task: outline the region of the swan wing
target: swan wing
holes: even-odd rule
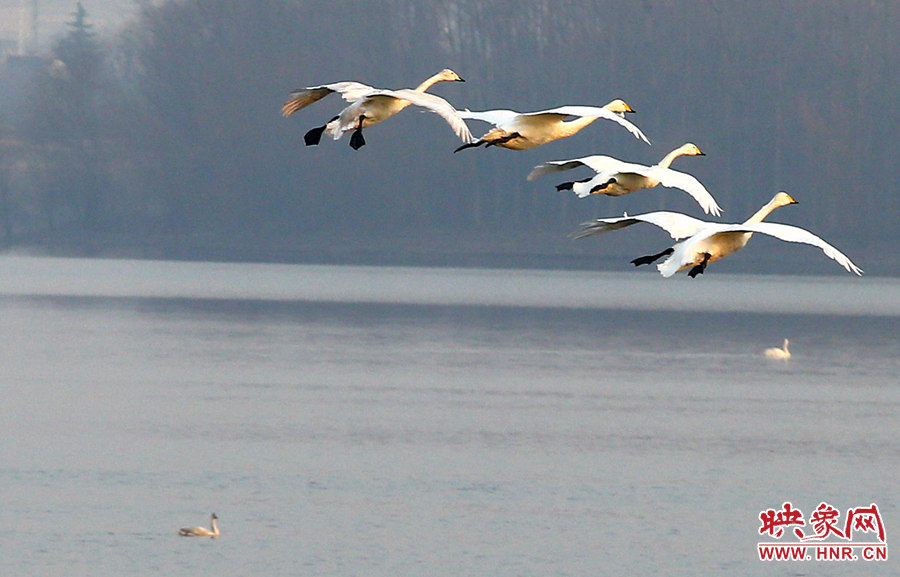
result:
[[[664,187],[681,189],[695,199],[706,213],[720,217],[722,209],[704,186],[692,175],[656,165],[648,167],[640,165],[623,163],[625,169],[617,171],[622,173],[631,172],[656,180]]]
[[[398,90],[375,90],[366,95],[364,99],[387,98],[405,100],[416,106],[420,107],[440,115],[450,126],[456,135],[465,143],[471,143],[475,140],[463,118],[447,100],[435,95],[410,89],[402,89]]]
[[[664,211],[659,211],[637,215],[614,218],[600,218],[582,224],[580,229],[570,236],[576,239],[623,228],[642,222],[652,224],[666,231],[675,240],[690,237],[712,224],[680,213]]]
[[[608,169],[617,164],[624,164],[616,159],[606,156],[596,155],[574,159],[553,161],[549,161],[535,166],[526,179],[530,181],[544,175],[573,169],[582,166],[586,166],[598,173]]]
[[[572,116],[583,117],[596,117],[601,118],[615,122],[628,130],[635,137],[649,144],[650,142],[641,130],[635,125],[625,118],[618,114],[601,107],[581,106],[573,106],[569,105],[547,110],[522,114],[522,116],[555,116],[562,115],[566,117]]]
[[[289,116],[301,109],[333,93],[339,93],[347,102],[354,102],[375,89],[370,86],[351,81],[347,81],[317,86],[297,89],[289,94],[290,98],[285,103],[282,108],[283,116]]]
[[[495,126],[499,127],[510,124],[515,121],[517,117],[522,115],[517,111],[500,109],[476,112],[476,111],[464,110],[457,110],[458,115],[462,118],[482,121],[487,122]]]
[[[749,232],[765,234],[787,242],[792,242],[810,245],[821,249],[825,255],[834,260],[849,272],[862,275],[863,271],[857,266],[845,255],[837,249],[816,235],[800,227],[776,223],[759,222],[759,223],[727,225],[717,227],[719,230],[711,230],[711,234],[697,235],[703,237],[707,237],[718,232]]]

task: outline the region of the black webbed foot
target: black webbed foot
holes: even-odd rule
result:
[[[673,253],[674,249],[670,247],[664,250],[657,254],[639,257],[630,262],[635,266],[648,265],[656,261],[665,256],[667,256]]]
[[[479,140],[474,142],[464,144],[455,149],[454,153],[470,148],[475,148],[487,144],[484,140]]]
[[[323,125],[309,130],[304,136],[304,141],[306,146],[314,146],[319,144],[323,133],[327,126]]]
[[[357,150],[366,144],[366,142],[362,134],[362,129],[358,129],[351,134],[349,145],[355,150]]]
[[[691,269],[688,273],[688,277],[695,278],[698,274],[703,274],[708,263],[710,257],[710,253],[704,253],[704,257],[702,261]]]
[[[363,124],[366,117],[363,113],[358,117],[357,124],[357,128],[353,133],[350,138],[350,146],[355,150],[357,150],[366,144],[366,142],[362,134]]]

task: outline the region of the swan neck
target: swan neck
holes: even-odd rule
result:
[[[749,224],[762,222],[778,205],[773,200],[768,203],[762,207],[748,219],[743,224]]]
[[[441,80],[441,75],[438,73],[428,78],[415,88],[415,91],[421,92],[425,92],[432,86]]]
[[[680,148],[672,151],[667,154],[657,165],[664,168],[669,168],[674,159],[685,154]]]

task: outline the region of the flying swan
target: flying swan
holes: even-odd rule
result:
[[[678,188],[686,192],[696,200],[707,214],[720,215],[721,209],[706,188],[693,176],[669,168],[675,158],[686,155],[706,156],[694,143],[686,143],[667,154],[658,164],[651,166],[629,163],[607,156],[591,156],[569,160],[549,161],[536,166],[526,178],[530,181],[547,174],[568,170],[582,166],[586,166],[598,173],[592,178],[581,181],[565,182],[557,186],[557,190],[572,190],[578,197],[583,198],[593,194],[603,194],[611,196],[620,196],[660,185],[667,187]]]
[[[764,351],[765,356],[770,358],[787,359],[791,357],[791,354],[788,348],[789,341],[786,337],[783,342],[783,346],[780,348],[776,347],[768,348]]]
[[[705,222],[680,213],[661,211],[632,216],[598,219],[583,224],[581,229],[572,234],[573,238],[581,238],[626,227],[641,222],[646,222],[662,228],[676,240],[686,239],[657,254],[640,257],[631,261],[636,266],[653,263],[661,257],[669,257],[656,267],[664,277],[669,277],[682,270],[689,268],[688,276],[693,277],[703,273],[707,265],[723,258],[743,248],[755,232],[766,234],[785,241],[807,244],[817,247],[848,271],[859,275],[863,273],[849,258],[817,236],[802,228],[781,224],[761,222],[776,208],[798,202],[785,192],[778,192],[771,200],[742,224],[730,224]]]
[[[206,537],[215,538],[219,536],[220,534],[217,524],[217,517],[216,513],[212,513],[211,518],[211,530],[204,527],[182,528],[179,531],[179,535],[190,537]]]
[[[376,88],[357,82],[341,82],[293,90],[282,108],[282,115],[287,116],[333,93],[338,93],[345,100],[351,103],[325,125],[311,129],[304,136],[305,145],[310,146],[319,144],[323,131],[337,140],[346,132],[352,131],[350,146],[357,149],[365,145],[362,129],[383,121],[411,105],[415,105],[436,113],[443,117],[464,143],[474,142],[474,138],[465,123],[451,104],[442,98],[426,93],[428,88],[440,81],[465,81],[451,69],[445,69],[427,79],[414,89],[389,90]]]
[[[565,106],[537,112],[521,113],[510,110],[494,110],[475,112],[467,110],[457,111],[462,118],[484,121],[494,125],[492,129],[476,141],[464,144],[454,151],[486,145],[518,150],[526,150],[556,140],[574,135],[599,118],[613,121],[624,127],[636,137],[650,144],[645,135],[633,124],[625,118],[625,114],[635,112],[624,100],[617,99],[601,107],[579,106]]]

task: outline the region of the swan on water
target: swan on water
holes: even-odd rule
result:
[[[603,218],[584,223],[581,229],[572,234],[573,238],[581,238],[646,222],[662,228],[675,240],[685,239],[657,254],[640,257],[631,261],[636,266],[652,263],[665,256],[669,257],[656,267],[664,277],[669,277],[681,270],[690,268],[688,275],[693,277],[704,272],[708,264],[721,259],[743,248],[754,233],[761,233],[789,242],[803,243],[820,248],[826,256],[834,260],[848,271],[861,276],[862,272],[849,258],[819,237],[804,229],[790,225],[762,222],[774,209],[798,202],[785,192],[780,192],[742,224],[728,224],[707,222],[678,213],[664,211],[614,218]]]
[[[467,144],[475,140],[454,107],[442,98],[425,93],[431,86],[440,81],[464,81],[457,73],[449,69],[445,69],[427,79],[414,89],[389,90],[376,88],[357,82],[340,82],[294,90],[282,108],[282,115],[287,116],[333,93],[338,93],[345,100],[351,103],[325,125],[311,129],[304,136],[305,145],[310,146],[319,144],[322,134],[327,133],[337,141],[345,132],[352,132],[350,146],[357,149],[365,145],[362,129],[383,121],[411,105],[416,105],[441,115],[446,120],[457,135]]]
[[[218,518],[216,513],[212,513],[211,518],[211,530],[204,527],[182,528],[179,531],[179,535],[191,537],[206,537],[215,538],[219,536],[220,534],[217,524],[217,520]]]
[[[566,182],[556,186],[557,190],[572,190],[578,197],[583,198],[593,194],[603,194],[611,196],[620,196],[660,185],[683,190],[695,199],[707,214],[720,215],[721,209],[706,188],[692,175],[673,170],[669,167],[675,158],[686,155],[706,156],[694,143],[686,143],[667,154],[658,164],[650,166],[624,162],[613,157],[596,155],[581,158],[546,162],[536,166],[526,178],[530,181],[547,174],[568,170],[586,165],[597,173],[594,177],[582,181]]]
[[[783,342],[783,346],[781,348],[773,347],[765,349],[764,353],[766,357],[772,358],[787,359],[791,357],[791,354],[788,348],[789,341],[786,337]]]
[[[536,112],[522,113],[510,110],[494,110],[475,112],[468,110],[458,111],[461,118],[485,121],[495,126],[477,141],[461,145],[455,152],[465,149],[486,145],[518,150],[526,150],[556,140],[574,135],[599,118],[613,121],[624,127],[637,138],[651,144],[641,130],[625,118],[625,114],[635,112],[624,100],[616,99],[602,107],[580,106],[565,106]]]

